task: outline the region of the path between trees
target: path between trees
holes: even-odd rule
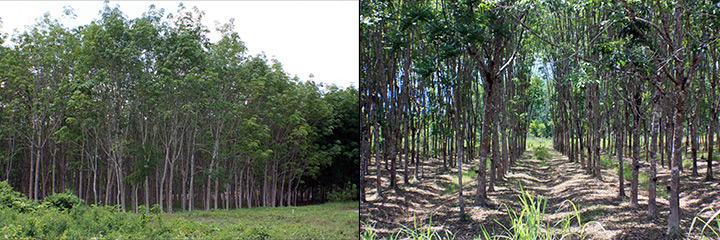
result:
[[[543,160],[532,158],[533,150],[529,149],[512,167],[505,180],[498,183],[494,191],[488,194],[488,207],[476,207],[472,201],[476,186],[475,180],[463,179],[463,187],[466,212],[472,220],[460,222],[457,191],[457,171],[447,170],[443,171],[442,160],[433,160],[431,166],[426,166],[426,177],[419,181],[410,181],[410,186],[400,183],[397,191],[387,190],[389,186],[384,186],[386,198],[382,201],[378,201],[374,188],[368,189],[368,203],[361,203],[361,216],[362,228],[372,228],[385,237],[401,228],[400,224],[412,228],[415,217],[418,227],[427,226],[431,217],[433,229],[441,231],[445,229],[455,234],[457,239],[473,239],[481,234],[481,224],[491,232],[501,234],[504,230],[495,220],[509,227],[506,205],[519,212],[520,183],[525,191],[547,199],[546,220],[554,224],[564,217],[575,213],[567,200],[571,201],[577,206],[582,223],[594,222],[586,225],[585,231],[593,239],[665,239],[669,209],[667,199],[657,198],[659,214],[657,219],[650,219],[647,215],[647,197],[646,186],[641,186],[639,197],[640,208],[634,209],[630,207],[628,198],[618,199],[617,173],[610,169],[603,169],[603,181],[592,177],[577,163],[569,161],[567,157],[553,150],[549,150],[552,158]],[[681,182],[683,191],[681,195],[681,226],[686,230],[697,212],[704,207],[711,206],[715,209],[720,208],[720,193],[717,182],[709,183],[701,182],[702,177],[691,177],[686,169]],[[665,187],[669,171],[659,166],[659,179],[658,188]],[[471,164],[464,164],[464,173],[471,170]],[[630,181],[626,181],[626,194],[630,193]],[[374,183],[375,175],[371,175],[368,182]],[[574,226],[573,231],[580,232],[580,227]],[[641,173],[648,168],[640,168]],[[402,181],[402,171],[398,180]],[[384,183],[390,182],[383,177]]]

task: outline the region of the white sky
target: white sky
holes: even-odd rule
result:
[[[209,36],[212,42],[219,40],[219,34],[215,33],[215,21],[226,24],[230,18],[235,18],[236,29],[252,56],[264,51],[268,58],[276,58],[282,63],[285,71],[292,77],[296,75],[302,80],[308,80],[311,73],[315,76],[313,81],[334,84],[342,88],[352,85],[358,88],[359,72],[359,27],[358,20],[359,4],[357,0],[350,1],[156,1],[110,1],[110,6],[119,5],[122,12],[130,19],[140,17],[152,3],[157,9],[164,8],[166,13],[176,13],[180,2],[190,11],[194,5],[206,12],[202,22],[212,31]],[[99,18],[99,13],[103,7],[103,1],[0,1],[0,34],[13,35],[15,30],[22,33],[26,27],[33,24],[47,11],[53,19],[58,19],[69,28],[88,24],[93,20]],[[64,5],[72,7],[77,17],[73,19],[65,18],[63,12]],[[5,41],[5,46],[9,45],[11,41],[9,36]]]

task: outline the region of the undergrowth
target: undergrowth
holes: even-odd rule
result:
[[[586,238],[585,228],[589,224],[598,222],[593,221],[583,224],[576,206],[571,201],[567,200],[561,204],[568,204],[572,207],[573,213],[554,223],[547,221],[545,215],[547,200],[541,197],[534,197],[528,193],[520,185],[521,193],[518,197],[521,204],[521,209],[517,211],[505,205],[510,221],[510,226],[505,226],[497,220],[493,220],[505,231],[502,234],[496,234],[490,233],[485,226],[481,225],[481,234],[476,237],[476,239],[582,239]],[[359,237],[364,240],[385,239],[411,239],[420,240],[443,239],[455,239],[456,235],[447,229],[441,230],[435,230],[432,226],[432,216],[426,225],[422,226],[418,226],[417,218],[413,217],[413,228],[402,225],[400,230],[390,235],[386,238],[380,237],[374,229],[374,225],[366,223],[362,223],[363,230]],[[574,232],[570,229],[578,225],[580,228],[579,232]]]
[[[600,160],[600,164],[605,167],[611,168],[615,174],[618,172],[618,164],[616,158],[611,158],[606,155],[601,155]],[[632,175],[632,169],[631,162],[627,161],[623,161],[623,174],[622,174],[626,184],[630,183]],[[649,179],[648,175],[646,171],[641,170],[638,174],[638,178],[639,186],[644,187],[649,185]],[[657,186],[656,191],[657,197],[662,198],[668,198],[668,192],[663,188]]]
[[[551,158],[551,154],[548,151],[544,146],[541,145],[539,146],[534,147],[534,157],[540,160],[544,160],[549,159]]]
[[[48,196],[41,202],[30,200],[22,194],[12,190],[11,186],[5,182],[0,182],[0,238],[7,239],[226,239],[356,239],[358,235],[359,214],[351,210],[357,210],[358,202],[335,202],[318,205],[295,207],[259,207],[247,209],[197,211],[170,213],[156,213],[146,214],[144,210],[137,213],[121,212],[119,206],[85,206],[80,199],[70,192]]]

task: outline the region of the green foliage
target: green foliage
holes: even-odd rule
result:
[[[359,192],[356,184],[348,182],[344,187],[336,187],[328,192],[328,200],[334,202],[346,201],[353,200],[357,199],[359,195]]]
[[[19,212],[24,213],[35,211],[35,210],[38,205],[37,203],[33,201],[28,199],[22,194],[13,190],[13,189],[5,180],[0,183],[0,209],[8,208]]]
[[[78,204],[71,208],[47,207],[39,207],[31,212],[25,212],[14,208],[0,207],[0,237],[15,239],[22,238],[55,239],[172,239],[184,238],[215,239],[305,239],[314,238],[337,239],[354,239],[360,234],[357,229],[359,215],[350,209],[357,209],[358,202],[344,202],[300,207],[262,208],[211,211],[199,211],[171,214],[146,214],[142,212],[137,214],[120,212],[118,206],[101,207]],[[67,203],[74,203],[74,195],[68,192],[54,195],[53,200],[46,200],[47,206],[63,205]]]
[[[614,173],[618,171],[618,166],[617,159],[610,158],[606,155],[601,155],[600,160],[600,164],[605,167],[612,168]],[[630,161],[623,161],[623,176],[626,181],[630,181],[632,176],[632,169]],[[648,173],[641,171],[638,175],[638,182],[639,186],[648,186],[649,182]],[[657,197],[662,198],[668,198],[668,192],[663,188],[656,188],[656,193]]]
[[[521,209],[519,213],[512,209],[506,205],[506,209],[510,218],[510,226],[506,226],[495,220],[505,231],[505,235],[492,235],[483,227],[483,231],[482,236],[486,239],[563,239],[568,238],[573,239],[577,238],[582,239],[586,237],[585,229],[587,225],[595,222],[590,222],[583,224],[576,206],[570,201],[566,200],[560,205],[568,204],[572,206],[574,214],[569,215],[552,224],[545,219],[545,215],[547,200],[541,197],[536,198],[523,190],[522,186],[520,186],[521,194],[519,198],[521,205]],[[580,226],[579,232],[572,232],[570,228],[574,226]],[[578,225],[572,224],[574,220]]]
[[[540,160],[545,160],[551,158],[551,156],[547,149],[543,146],[537,146],[535,147],[534,148],[534,157]]]
[[[46,197],[43,201],[43,205],[45,205],[59,209],[61,211],[65,211],[69,210],[78,205],[82,204],[84,201],[75,195],[70,190],[66,190],[66,192],[62,193],[57,193]]]
[[[529,133],[534,136],[536,137],[540,137],[547,138],[552,137],[552,130],[554,126],[553,125],[552,121],[548,121],[544,123],[539,120],[532,120],[529,126]]]
[[[450,230],[444,229],[441,231],[433,230],[432,221],[432,215],[428,220],[427,226],[419,226],[418,219],[413,215],[413,226],[409,227],[401,224],[401,229],[397,232],[391,235],[390,235],[389,239],[413,239],[417,240],[448,239],[454,239],[457,237]],[[377,233],[372,230],[372,226],[368,226],[367,222],[363,224],[362,228],[365,230],[360,234],[360,239],[365,240],[373,240],[377,238]]]

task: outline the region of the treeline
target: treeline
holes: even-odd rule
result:
[[[358,173],[358,91],[353,87],[339,89],[289,77],[280,63],[261,54],[252,57],[234,29],[233,20],[216,28],[223,36],[217,43],[209,41],[208,28],[200,22],[205,13],[196,8],[187,9],[181,4],[177,12],[168,14],[151,6],[140,18],[128,19],[117,7],[112,8],[106,5],[99,19],[89,24],[69,29],[47,15],[21,33],[11,36],[12,44],[0,47],[0,177],[30,198],[36,200],[69,189],[90,204],[119,205],[124,212],[128,207],[136,212],[140,203],[149,211],[153,204],[161,211],[294,205],[327,200],[329,195],[341,196],[343,191],[350,191]]]

